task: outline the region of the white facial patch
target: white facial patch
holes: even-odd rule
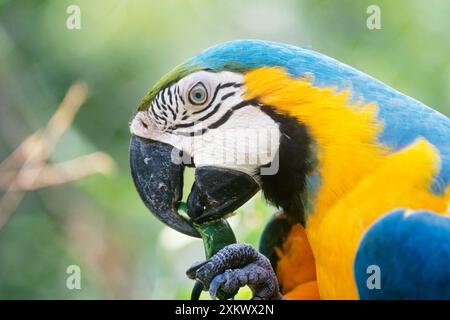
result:
[[[244,172],[252,176],[260,174],[275,174],[278,167],[265,168],[259,172],[258,167],[272,163],[278,164],[277,160],[280,136],[278,124],[268,115],[263,111],[256,101],[247,100],[243,97],[244,89],[242,74],[224,71],[219,73],[200,71],[187,76],[171,86],[162,90],[156,95],[148,111],[139,111],[131,122],[130,129],[131,133],[141,137],[163,142],[171,145],[191,156],[196,166],[213,166],[233,169]]]

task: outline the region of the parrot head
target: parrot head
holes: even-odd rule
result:
[[[142,199],[152,213],[171,228],[192,236],[200,236],[190,222],[201,223],[220,218],[236,210],[261,189],[268,201],[281,208],[295,220],[302,221],[303,199],[306,175],[311,169],[309,158],[311,144],[306,128],[293,117],[261,102],[257,94],[252,93],[246,82],[246,75],[253,70],[270,66],[280,66],[276,52],[285,50],[273,43],[253,40],[241,40],[225,43],[208,49],[171,71],[156,84],[144,98],[131,121],[130,166],[136,187]],[[195,167],[195,181],[187,200],[188,219],[178,213],[183,187],[183,171],[186,166]],[[276,79],[260,79],[264,81],[276,81]]]

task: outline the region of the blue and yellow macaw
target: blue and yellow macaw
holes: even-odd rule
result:
[[[198,237],[195,225],[221,218],[239,207],[260,189],[269,202],[280,208],[262,232],[260,253],[248,244],[231,244],[195,269],[193,276],[214,295],[219,290],[233,292],[246,284],[253,290],[254,298],[267,299],[381,299],[450,298],[450,216],[450,120],[442,114],[351,67],[310,49],[266,41],[240,40],[225,43],[209,48],[176,68],[160,80],[144,98],[131,122],[131,167],[137,188],[148,208],[161,220],[174,229]],[[195,181],[187,201],[189,220],[177,213],[182,195],[183,169],[186,165],[195,167]],[[380,278],[370,286],[374,276]]]

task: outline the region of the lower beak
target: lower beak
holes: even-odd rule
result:
[[[173,146],[160,142],[141,138],[133,135],[130,144],[130,165],[132,174],[136,188],[142,200],[150,211],[160,220],[170,227],[182,233],[195,237],[200,237],[200,235],[190,223],[178,213],[178,206],[182,197],[184,165],[176,163],[172,160]]]
[[[245,173],[230,169],[210,166],[196,168],[195,177],[195,181],[187,200],[188,213],[191,219],[197,224],[202,224],[222,218],[232,213],[246,202],[259,190],[259,186],[252,177]]]

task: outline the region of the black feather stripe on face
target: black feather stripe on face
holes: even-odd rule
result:
[[[296,119],[286,114],[278,114],[272,106],[262,105],[260,109],[277,122],[281,133],[278,153],[279,165],[278,172],[274,175],[261,175],[261,185],[264,196],[269,202],[278,207],[283,209],[286,216],[294,223],[300,223],[304,225],[306,219],[305,215],[306,181],[307,175],[313,171],[313,165],[311,160],[312,152],[312,141],[305,126]]]

